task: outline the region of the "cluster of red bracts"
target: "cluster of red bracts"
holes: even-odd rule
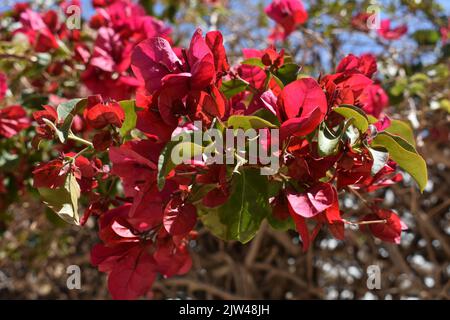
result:
[[[142,41],[132,52],[130,64],[139,84],[136,100],[138,106],[136,128],[146,137],[125,142],[114,135],[122,125],[125,117],[122,107],[113,100],[103,100],[98,96],[89,97],[83,112],[77,115],[79,131],[92,139],[95,152],[109,150],[110,170],[96,156],[89,160],[83,156],[62,150],[62,157],[39,166],[35,171],[35,187],[59,188],[69,172],[75,175],[82,192],[88,195],[89,204],[80,223],[85,223],[90,214],[99,216],[99,235],[102,242],[92,249],[92,263],[109,275],[109,289],[114,298],[135,298],[148,292],[157,275],[170,276],[187,272],[192,264],[186,245],[195,235],[198,200],[205,208],[215,208],[227,202],[232,192],[232,176],[226,165],[195,162],[179,165],[169,172],[161,191],[157,182],[159,156],[174,133],[192,128],[194,121],[201,121],[207,128],[216,118],[225,123],[231,115],[250,114],[264,108],[279,120],[281,144],[280,158],[289,182],[270,202],[273,216],[282,221],[292,217],[305,251],[324,225],[338,239],[344,239],[344,224],[348,223],[339,207],[338,193],[349,188],[367,193],[399,181],[400,176],[395,173],[395,163],[389,162],[375,175],[371,174],[373,160],[366,150],[354,150],[350,144],[344,145],[336,155],[319,156],[317,142],[306,139],[324,122],[331,127],[344,120],[331,110],[344,103],[357,106],[378,118],[387,104],[387,97],[381,87],[371,80],[377,68],[374,58],[369,55],[358,57],[349,54],[339,65],[335,73],[321,77],[318,81],[309,77],[297,79],[283,86],[266,76],[284,66],[284,52],[277,52],[272,48],[261,51],[249,49],[244,52],[245,57],[259,57],[267,69],[243,64],[235,69],[229,67],[220,32],[208,32],[204,37],[199,29],[194,34],[188,49],[174,50],[166,38],[157,37]],[[384,241],[398,242],[403,226],[395,213],[370,204],[370,213],[360,221],[383,221],[377,224],[367,224],[367,230]],[[34,113],[39,137],[49,139],[54,135],[44,118],[58,125],[58,115],[53,107],[45,106],[43,110]],[[251,88],[227,99],[220,90],[223,79],[244,79]],[[119,177],[123,188],[123,197],[113,197],[96,191],[100,181]],[[210,186],[200,199],[193,201],[192,186]],[[387,119],[374,124],[381,131]],[[66,158],[75,159],[67,165]]]
[[[26,112],[22,106],[16,105],[0,108],[0,138],[10,138],[16,135],[21,131],[29,127],[30,125],[30,121],[26,114]],[[0,73],[0,104],[5,97],[8,87],[7,83],[7,79],[6,74]]]

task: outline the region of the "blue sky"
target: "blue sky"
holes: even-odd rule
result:
[[[92,13],[93,9],[91,5],[92,0],[81,0],[82,4],[83,14],[85,17],[89,17]],[[438,0],[437,2],[441,4],[445,9],[445,10],[449,15],[450,11],[450,0]],[[5,10],[5,4],[4,6],[3,2],[10,3],[24,2],[24,0],[0,0],[3,3],[0,6],[0,11]],[[307,5],[308,1],[304,0],[303,2]],[[270,0],[264,0],[264,2],[270,2]],[[25,0],[25,2],[31,2],[26,0]],[[250,1],[256,1],[254,0],[247,0]],[[424,1],[428,1],[426,0],[421,0]]]

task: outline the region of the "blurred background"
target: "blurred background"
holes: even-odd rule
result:
[[[308,252],[302,253],[297,234],[278,232],[265,225],[249,244],[220,241],[199,226],[199,238],[190,243],[194,266],[186,276],[157,280],[153,288],[153,298],[160,299],[440,299],[450,298],[450,135],[449,20],[450,2],[445,0],[436,1],[412,0],[378,1],[382,19],[389,18],[394,25],[407,25],[407,33],[399,39],[388,41],[371,32],[356,28],[354,17],[367,9],[371,1],[304,1],[304,5],[309,15],[308,22],[297,29],[288,39],[276,46],[285,48],[303,68],[303,72],[316,76],[333,71],[340,59],[350,54],[374,53],[379,61],[377,76],[388,95],[390,103],[385,112],[394,119],[408,119],[415,132],[418,150],[428,163],[429,181],[422,195],[406,173],[402,184],[375,192],[373,196],[381,199],[383,206],[394,209],[408,226],[400,245],[387,244],[350,228],[346,229],[346,240],[338,241],[321,232]],[[0,299],[109,299],[105,275],[89,264],[89,254],[91,246],[98,242],[95,223],[90,219],[84,228],[71,227],[47,210],[29,187],[32,182],[24,179],[25,188],[9,185],[0,194]],[[203,30],[220,29],[224,35],[230,64],[239,62],[243,48],[266,48],[273,23],[263,12],[269,1],[209,0],[142,0],[142,4],[149,14],[156,16],[172,27],[172,38],[178,45],[186,45],[194,28],[200,26]],[[9,142],[0,140],[0,173],[12,179],[30,169],[21,169],[21,156],[8,154]],[[79,265],[81,269],[81,290],[69,290],[66,285],[68,265]],[[381,273],[381,288],[373,291],[367,288],[367,268],[372,265],[379,266]],[[349,194],[342,202],[343,212],[364,214],[364,207],[357,198]],[[95,12],[90,1],[82,0],[82,15],[87,21]],[[11,10],[17,1],[0,1],[0,12]],[[36,9],[55,6],[51,1],[31,1]],[[31,157],[36,164],[40,159]]]

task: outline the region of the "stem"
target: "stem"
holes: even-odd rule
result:
[[[21,56],[13,54],[0,54],[0,59],[10,59],[25,60],[31,62],[35,62],[32,60],[25,56]]]
[[[68,138],[68,139],[79,142],[87,146],[92,148],[94,147],[92,143],[91,142],[77,136],[72,133],[69,133]]]
[[[93,147],[89,146],[87,146],[84,148],[72,157],[73,160],[74,158],[74,160],[85,152],[91,149]]]
[[[347,224],[354,226],[366,225],[382,223],[387,223],[387,221],[386,219],[378,220],[372,220],[366,221],[354,222],[343,219],[343,221],[346,225]]]
[[[367,200],[362,197],[359,192],[358,192],[354,189],[350,187],[346,188],[351,191],[355,196],[357,196],[358,199],[364,203],[364,205],[365,205],[369,208],[371,208],[369,202],[368,204]]]

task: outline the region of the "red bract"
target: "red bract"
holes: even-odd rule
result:
[[[205,39],[208,46],[213,53],[214,59],[215,68],[218,73],[225,73],[229,71],[230,67],[228,63],[225,49],[223,45],[223,38],[222,34],[218,31],[212,31],[207,33]]]
[[[229,185],[227,181],[226,171],[227,169],[225,165],[213,165],[203,168],[207,171],[196,176],[196,182],[200,184],[214,184],[218,185],[208,192],[203,198],[202,203],[207,207],[213,208],[223,204],[228,200],[230,194],[229,191]]]
[[[406,25],[401,25],[394,28],[391,28],[391,20],[387,19],[385,19],[380,22],[380,29],[377,30],[378,34],[382,37],[387,40],[394,40],[398,39],[404,35],[407,31],[408,30]]]
[[[197,213],[196,207],[189,203],[185,203],[179,196],[169,201],[164,211],[163,223],[165,228],[168,233],[174,236],[179,235],[184,235],[190,232],[194,228],[197,218],[196,211]]]
[[[402,181],[402,173],[396,173],[396,164],[390,160],[379,172],[372,176],[372,175],[368,176],[367,178],[356,184],[356,186],[363,192],[372,192],[378,189],[392,185]]]
[[[369,30],[368,26],[367,25],[368,20],[371,15],[371,14],[363,12],[361,13],[359,13],[352,17],[351,23],[354,28],[360,31],[364,32],[368,32]]]
[[[131,55],[132,62],[131,66],[136,77],[144,83],[147,90],[151,94],[162,87],[162,79],[167,75],[177,71],[182,62],[173,51],[169,42],[163,38],[151,38],[138,45]]]
[[[1,109],[0,110],[0,137],[2,136],[8,138],[12,137],[30,126],[30,121],[26,114],[25,110],[21,106],[15,105],[17,106],[11,106]]]
[[[87,124],[93,128],[97,129],[101,129],[109,125],[117,127],[121,127],[125,117],[125,113],[121,107],[117,102],[111,101],[113,102],[103,102],[95,104],[96,105],[86,107],[84,114]]]
[[[291,83],[284,87],[278,98],[278,108],[277,113],[278,117],[282,123],[280,130],[280,135],[282,140],[287,137],[292,135],[301,136],[305,136],[315,129],[323,119],[327,111],[327,101],[324,93],[316,81],[311,78],[302,78]]]
[[[98,36],[95,43],[94,50],[86,70],[81,76],[84,83],[93,93],[119,100],[128,99],[131,95],[132,91],[136,88],[138,84],[137,80],[130,76],[127,72],[129,65],[131,51],[133,47],[133,43],[125,43],[121,40],[119,35],[111,28],[101,28],[98,33]]]
[[[370,54],[365,54],[359,57],[352,54],[350,54],[343,59],[342,59],[336,69],[336,72],[340,73],[345,71],[350,72],[359,72],[365,75],[366,77],[371,78],[372,76],[377,70],[376,60],[374,56]]]
[[[406,229],[406,227],[401,221],[399,217],[392,211],[378,208],[374,208],[374,213],[366,215],[361,221],[373,221],[384,220],[386,222],[374,223],[367,225],[363,225],[361,229],[370,231],[374,236],[384,241],[400,244],[401,234],[402,230]]]
[[[288,37],[295,29],[299,25],[305,23],[308,18],[308,14],[304,8],[303,3],[299,0],[274,0],[270,5],[265,8],[265,11],[267,15],[283,28],[283,38]]]
[[[40,187],[49,188],[55,188],[59,187],[63,185],[69,168],[69,166],[64,166],[63,160],[55,159],[57,160],[52,160],[46,163],[41,163],[34,169],[33,174],[33,186],[36,188],[42,188]]]
[[[203,120],[208,123],[208,119],[214,116],[223,117],[225,113],[225,98],[217,88],[216,74],[221,75],[228,67],[223,46],[220,42],[222,39],[220,34],[216,32],[206,34],[207,42],[202,36],[201,30],[198,29],[193,35],[189,49],[183,51],[183,60],[179,59],[167,41],[162,38],[154,38],[144,41],[135,48],[132,57],[132,67],[137,78],[141,80],[149,94],[153,95],[153,99],[159,99],[155,103],[164,122],[171,126],[177,126],[181,116],[186,116],[192,121],[196,119]]]
[[[39,137],[44,138],[50,139],[54,134],[54,131],[45,123],[44,119],[46,119],[54,123],[57,121],[58,117],[56,109],[49,105],[45,105],[43,106],[44,110],[37,111],[33,112],[33,116],[34,120],[38,123],[38,127],[36,127],[36,131]]]
[[[333,186],[327,183],[320,183],[300,193],[292,191],[288,191],[287,197],[289,205],[292,211],[301,216],[307,218],[311,218],[331,207],[336,200],[337,202],[337,194]]]
[[[108,272],[108,287],[114,299],[134,299],[146,293],[150,288],[156,275],[155,262],[149,251],[151,245],[151,241],[144,241],[140,242],[140,238],[134,232],[127,223],[127,218],[129,207],[127,205],[111,210],[104,214],[100,220],[100,236],[106,244],[99,244],[93,247],[91,254],[91,260],[93,265],[98,266],[99,270],[104,272]]]
[[[321,86],[326,90],[328,103],[332,107],[343,104],[358,105],[360,97],[365,88],[374,82],[366,75],[372,75],[375,70],[374,60],[369,56],[363,59],[350,56],[351,57],[344,58],[343,62],[339,64],[338,70],[342,71],[331,75],[327,75],[321,79]]]
[[[1,73],[0,74],[0,100],[1,100],[5,97],[7,89],[8,89],[7,84],[7,79],[5,74]]]
[[[39,14],[29,9],[24,10],[20,16],[20,20],[22,24],[22,28],[18,29],[17,32],[21,32],[27,35],[29,41],[34,47],[37,52],[46,52],[59,47],[57,40],[51,31],[42,18]]]
[[[157,167],[157,158],[162,148],[162,146],[146,140],[147,141],[130,142],[118,147],[110,148],[109,155],[111,161],[113,165],[112,169],[112,173],[120,177],[123,183],[125,195],[132,197],[136,194],[136,187],[144,185],[148,181],[154,181]],[[148,153],[152,154],[152,157],[147,157]]]
[[[142,231],[136,230],[129,221],[130,205],[125,205],[109,211],[100,218],[100,237],[106,243],[96,245],[91,251],[91,261],[102,271],[108,273],[108,287],[114,299],[134,299],[147,293],[151,286],[157,273],[161,273],[166,276],[170,276],[187,272],[191,265],[191,260],[185,249],[185,238],[170,238],[161,225]]]
[[[268,88],[263,87],[266,81],[267,73],[262,69],[260,67],[242,64],[238,68],[238,73],[240,77],[250,83],[253,87],[257,89],[262,93],[267,89],[271,89],[274,93],[278,94],[281,90],[274,78],[270,79],[268,86]],[[269,48],[264,50],[248,49],[243,49],[243,54],[245,59],[254,58],[261,58],[261,61],[265,61],[268,66],[272,66],[277,68],[283,65],[284,61],[284,52],[283,50],[278,53],[272,48]]]
[[[359,99],[360,103],[362,104],[362,108],[365,112],[374,116],[377,118],[381,115],[382,111],[387,107],[389,103],[389,99],[386,93],[382,87],[378,84],[373,84],[366,87],[362,93]]]
[[[81,191],[86,193],[91,191],[98,186],[98,181],[97,183],[96,176],[102,171],[102,164],[100,160],[96,159],[90,160],[83,156],[77,156],[73,165],[72,164],[72,169],[74,172],[78,182],[80,186]],[[73,157],[76,155],[75,153],[68,153],[64,156]]]
[[[338,163],[336,174],[337,180],[337,186],[338,190],[345,187],[349,185],[356,184],[371,176],[371,170],[373,163],[373,161],[367,151],[361,154],[357,152],[352,150],[348,150],[341,158]]]
[[[210,41],[206,42],[202,36],[202,32],[198,29],[193,35],[189,49],[190,50],[184,51],[183,63],[177,56],[167,41],[161,38],[155,38],[144,41],[134,51],[132,57],[132,68],[137,77],[144,82],[149,93],[152,94],[157,90],[162,88],[165,95],[174,96],[173,100],[182,98],[191,91],[206,89],[215,82],[217,72],[223,72],[224,68],[227,65],[222,44],[216,43],[222,39],[220,34],[216,32],[207,34],[207,39],[209,36]],[[217,52],[215,56],[207,43]]]

